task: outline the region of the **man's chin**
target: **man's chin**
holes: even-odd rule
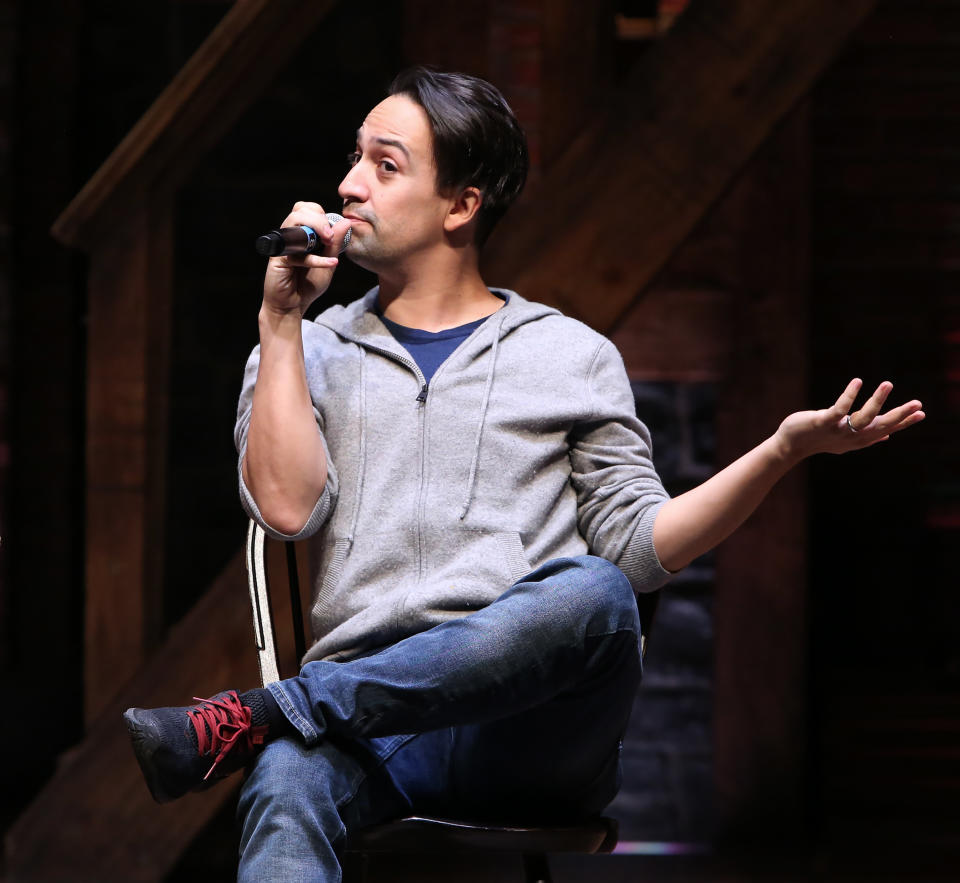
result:
[[[377,273],[383,262],[376,254],[371,252],[366,243],[356,238],[353,238],[343,253],[351,260],[351,262],[364,269]]]
[[[365,254],[363,250],[349,247],[341,254],[346,256],[352,263],[364,269],[375,271],[370,264],[369,257]]]

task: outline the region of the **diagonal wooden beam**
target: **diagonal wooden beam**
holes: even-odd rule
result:
[[[145,192],[156,189],[160,179],[169,187],[184,179],[274,78],[277,72],[336,4],[336,0],[237,0],[195,53],[57,219],[51,231],[60,242],[89,250],[99,233],[126,213]]]
[[[191,704],[193,696],[208,697],[224,689],[244,690],[260,684],[245,567],[245,551],[241,548],[190,612],[171,630],[163,645],[140,667],[91,724],[82,743],[61,757],[52,779],[8,831],[5,840],[4,881],[67,880],[76,883],[122,880],[134,883],[155,883],[166,878],[185,850],[222,807],[234,799],[241,779],[238,775],[208,791],[183,797],[174,804],[159,806],[151,798],[134,757],[121,716],[129,706],[150,707]],[[282,677],[298,672],[289,599],[285,544],[267,542],[267,565]],[[306,580],[305,555],[298,555],[302,579]]]
[[[785,114],[808,91],[853,30],[873,8],[876,0],[791,0],[700,0],[693,2],[671,33],[640,61],[599,122],[583,133],[538,185],[517,205],[490,243],[485,262],[485,277],[493,284],[506,284],[537,300],[550,303],[604,331],[609,331],[697,224]]]
[[[189,704],[193,696],[210,696],[223,689],[246,689],[259,683],[242,553],[237,555],[191,612],[171,632],[165,644],[107,706],[106,710],[91,725],[84,741],[61,759],[54,777],[6,834],[5,879],[93,881],[120,880],[150,883],[163,880],[196,835],[236,792],[238,776],[206,792],[183,798],[175,804],[159,806],[151,799],[130,747],[121,714],[130,705],[146,707]]]

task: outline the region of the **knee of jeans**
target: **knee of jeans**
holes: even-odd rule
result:
[[[282,855],[287,863],[314,865],[317,857],[332,854],[344,841],[346,833],[330,784],[330,778],[324,774],[324,758],[314,749],[310,749],[293,739],[284,738],[269,742],[258,756],[241,788],[236,814],[240,829],[241,866],[257,867],[257,856]],[[275,870],[278,875],[272,879],[293,879]]]
[[[639,632],[640,625],[636,597],[630,582],[620,569],[606,559],[590,555],[586,555],[573,559],[583,575],[574,589],[580,593],[580,601],[589,606],[588,615],[599,615],[609,622],[611,629],[631,629]]]
[[[283,816],[307,814],[313,816],[329,797],[329,777],[324,775],[322,759],[314,749],[309,749],[295,739],[281,738],[268,743],[258,756],[241,790],[238,810],[242,818],[252,811],[259,815],[266,813]]]

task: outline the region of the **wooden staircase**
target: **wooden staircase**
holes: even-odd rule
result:
[[[230,564],[204,597],[168,636],[159,635],[156,613],[164,569],[154,558],[163,522],[164,421],[150,414],[165,402],[170,334],[161,320],[170,303],[169,245],[173,229],[172,195],[201,156],[223,135],[333,6],[332,0],[238,0],[195,55],[59,218],[53,230],[60,241],[91,252],[87,499],[87,738],[63,759],[54,777],[12,828],[6,839],[6,874],[10,880],[162,880],[192,838],[233,794],[228,784],[170,807],[155,807],[141,782],[118,714],[128,705],[162,705],[256,680],[240,556]],[[485,275],[493,284],[508,284],[606,331],[631,307],[780,121],[807,92],[874,1],[703,0],[694,2],[665,38],[646,52],[633,71],[512,211],[509,235],[495,236],[485,260]],[[109,226],[150,233],[102,247],[100,233]],[[663,303],[650,321],[683,321],[683,303]],[[692,324],[691,335],[709,334],[709,325]],[[561,10],[562,4],[544,0],[544,10]],[[118,483],[116,464],[129,464]]]

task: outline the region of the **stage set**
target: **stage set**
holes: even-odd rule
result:
[[[229,881],[237,876],[239,775],[169,805],[156,805],[145,786],[120,716],[130,706],[184,705],[225,688],[259,686],[270,625],[250,612],[272,613],[281,675],[297,671],[298,606],[309,621],[310,565],[304,546],[247,537],[232,436],[245,359],[257,340],[264,260],[252,245],[302,198],[341,211],[337,191],[356,130],[399,70],[418,63],[486,78],[502,91],[529,138],[529,182],[482,252],[483,279],[559,309],[610,338],[623,355],[640,419],[652,430],[654,462],[671,496],[693,488],[771,434],[791,411],[829,407],[851,377],[895,383],[891,404],[921,398],[927,420],[868,451],[816,456],[792,470],[734,535],[686,568],[648,604],[644,673],[623,747],[623,787],[600,822],[521,831],[399,827],[351,843],[348,880],[779,881],[941,880],[960,876],[960,468],[960,0],[503,0],[352,3],[320,0],[161,0],[133,3],[0,1],[0,181],[0,670],[3,700],[3,881]],[[343,259],[322,307],[354,301],[374,283],[370,273]]]

